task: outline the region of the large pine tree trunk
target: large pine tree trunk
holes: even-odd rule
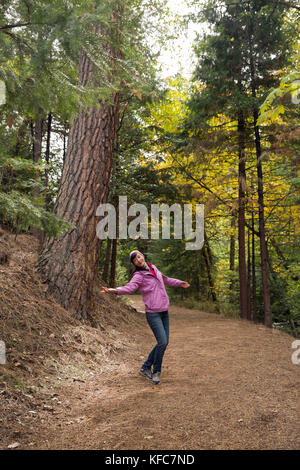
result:
[[[75,224],[76,228],[65,233],[56,239],[50,239],[39,258],[38,267],[44,281],[48,283],[50,292],[59,303],[73,313],[75,317],[81,320],[87,320],[90,312],[93,308],[93,295],[96,279],[101,240],[96,236],[96,209],[99,204],[107,202],[108,194],[108,187],[112,163],[114,144],[118,119],[119,93],[115,92],[109,101],[100,101],[101,108],[97,107],[89,107],[87,111],[82,109],[71,125],[60,187],[54,209],[56,214],[65,218]],[[92,76],[92,63],[82,50],[80,56],[79,75],[81,83],[84,87]]]
[[[247,318],[247,283],[245,251],[245,195],[246,181],[245,158],[245,120],[241,112],[239,115],[238,121],[239,159],[238,171],[239,177],[239,189],[238,232],[239,254],[239,274],[240,296],[240,316],[243,318]]]

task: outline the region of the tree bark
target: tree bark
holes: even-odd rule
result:
[[[230,239],[230,271],[234,271],[235,257],[235,238],[234,234],[231,234]],[[231,228],[234,229],[235,227],[235,217],[232,217],[231,220]]]
[[[252,319],[255,323],[257,320],[257,312],[256,291],[256,277],[255,258],[255,237],[254,228],[255,230],[254,221],[254,214],[252,209],[252,302],[253,312]]]
[[[264,324],[268,327],[272,327],[272,316],[270,298],[268,277],[267,262],[267,251],[265,234],[264,211],[263,181],[263,177],[261,159],[261,150],[259,130],[256,124],[258,116],[257,110],[254,110],[254,123],[255,137],[257,160],[258,193],[259,213],[259,222],[260,244],[261,263],[262,281],[263,290],[264,310]]]
[[[101,241],[96,234],[96,209],[100,203],[107,202],[116,128],[118,122],[119,92],[114,92],[109,101],[99,100],[100,107],[90,107],[86,110],[81,109],[78,116],[73,121],[71,125],[62,176],[57,199],[54,208],[55,213],[72,222],[77,227],[65,233],[56,239],[50,239],[38,261],[38,267],[44,281],[48,283],[48,289],[57,301],[77,318],[81,320],[89,320],[89,312],[93,310],[94,287],[96,282],[98,263]],[[79,76],[81,84],[85,86],[92,77],[92,63],[85,53],[81,50],[79,65]]]
[[[63,143],[63,164],[65,161],[66,155],[67,139],[67,133],[69,133],[69,128],[66,121],[65,120],[64,126]]]
[[[238,118],[238,145],[239,163],[238,167],[239,181],[239,188],[238,229],[239,257],[239,274],[240,296],[240,314],[241,318],[247,318],[247,282],[246,271],[245,248],[245,195],[246,181],[245,158],[245,120],[242,112],[240,110]]]
[[[51,136],[52,116],[51,111],[48,115],[47,126],[47,134],[46,145],[45,160],[47,165],[49,164],[50,160],[50,156]],[[46,167],[44,177],[45,198],[45,207],[48,211],[50,207],[50,203],[49,198],[47,194],[48,188],[48,175],[49,171]]]
[[[107,238],[106,247],[105,259],[103,271],[102,276],[102,278],[107,284],[108,280],[108,276],[109,268],[111,257],[111,250],[112,240],[109,238]]]
[[[117,252],[117,238],[116,238],[112,240],[112,245],[111,262],[111,266],[110,277],[109,286],[113,288],[115,287],[116,266]]]
[[[40,109],[39,117],[36,118],[34,129],[33,150],[33,160],[36,164],[41,158],[42,148],[42,142],[43,124],[43,120],[41,116],[41,111]],[[39,197],[40,195],[40,189],[38,186],[34,187],[34,197]]]
[[[249,39],[249,53],[250,65],[251,87],[253,102],[253,125],[257,162],[257,179],[258,195],[259,217],[259,230],[260,244],[261,266],[262,280],[264,309],[264,324],[268,327],[272,327],[272,317],[267,266],[267,252],[265,232],[264,209],[263,177],[261,155],[262,155],[260,133],[257,123],[258,117],[258,108],[256,94],[257,87],[256,72],[256,68],[254,60],[253,44],[254,28],[254,19],[251,15],[248,31]]]
[[[110,267],[110,275],[109,286],[113,288],[115,287],[116,268],[117,252],[117,247],[119,234],[119,230],[117,226],[116,234],[116,238],[112,240],[112,249]],[[116,211],[116,219],[119,220],[119,211],[118,198],[116,192],[115,193],[112,200]],[[118,152],[116,152],[116,157],[114,163],[115,163],[114,174],[115,178],[118,178],[118,172],[117,174],[118,164]],[[116,187],[114,187],[114,191],[116,191]],[[118,150],[118,145],[117,148]]]
[[[41,159],[42,155],[42,142],[43,128],[42,109],[39,109],[38,113],[38,117],[36,119],[35,124],[33,128],[33,161],[36,163]],[[31,234],[35,236],[39,241],[39,248],[41,249],[43,241],[43,231],[38,228],[33,226],[30,230]],[[36,185],[33,189],[33,194],[34,198],[39,198],[41,193],[40,192],[40,187]]]
[[[52,116],[51,111],[48,115],[47,124],[47,132],[46,145],[45,160],[47,165],[49,164],[50,158],[50,154],[51,134],[51,130]],[[48,190],[48,170],[49,169],[45,168],[44,175],[44,205],[46,210],[50,210],[50,202],[49,197],[47,192]],[[40,244],[41,248],[45,240],[45,233],[43,230],[41,233]]]
[[[247,248],[248,253],[247,254],[247,320],[251,320],[252,315],[251,314],[251,263],[250,244],[250,231],[248,228]]]
[[[21,152],[22,146],[24,146],[24,141],[26,133],[28,126],[31,122],[31,120],[29,119],[24,119],[18,130],[16,139],[16,143],[14,155],[17,157],[19,157]],[[33,138],[33,133],[32,135],[32,140]]]
[[[217,304],[217,299],[214,288],[214,284],[212,275],[211,270],[211,266],[209,260],[209,254],[208,242],[206,241],[202,251],[204,258],[207,270],[208,279],[209,283],[209,289],[213,302]]]
[[[230,280],[230,291],[231,301],[233,301],[234,293],[234,281],[235,261],[235,234],[231,232],[230,239],[230,267],[229,265],[231,279]],[[231,229],[235,229],[236,221],[236,217],[234,214],[231,219]]]

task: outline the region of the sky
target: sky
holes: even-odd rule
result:
[[[196,36],[196,31],[201,32],[200,30],[201,26],[191,22],[186,30],[174,41],[170,42],[166,51],[162,51],[159,60],[159,64],[161,64],[162,68],[160,75],[163,79],[167,77],[172,76],[179,72],[180,74],[189,79],[192,75],[195,61],[195,58],[192,47],[193,42]],[[180,15],[185,15],[193,11],[184,0],[168,0],[167,4],[173,14],[174,13]]]

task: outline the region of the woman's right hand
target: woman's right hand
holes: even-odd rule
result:
[[[102,286],[102,290],[101,293],[116,293],[117,291],[117,290],[113,288],[109,288]]]

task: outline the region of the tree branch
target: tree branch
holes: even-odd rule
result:
[[[0,26],[0,30],[4,30],[27,26],[32,25],[43,25],[52,26],[57,23],[53,22],[51,23],[43,22],[26,22],[28,23],[23,23],[9,24]]]

